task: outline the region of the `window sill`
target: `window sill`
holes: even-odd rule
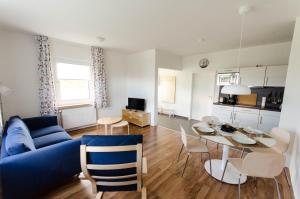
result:
[[[93,106],[93,104],[85,103],[83,104],[75,104],[65,105],[61,105],[57,106],[58,110],[62,110],[71,109],[77,108],[88,107]]]

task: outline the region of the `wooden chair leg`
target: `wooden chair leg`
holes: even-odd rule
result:
[[[147,199],[147,190],[144,186],[142,189],[142,199]]]
[[[98,192],[95,199],[102,199],[103,195],[103,192]]]

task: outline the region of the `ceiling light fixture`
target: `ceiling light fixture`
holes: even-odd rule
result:
[[[240,75],[239,78],[237,82],[237,84],[227,85],[229,86],[224,86],[221,91],[221,93],[225,94],[234,95],[249,95],[251,94],[251,90],[248,86],[242,85],[241,84],[240,79]],[[240,73],[240,59],[242,46],[244,27],[244,18],[247,13],[251,10],[251,7],[247,5],[243,5],[245,6],[241,6],[238,11],[241,16],[242,16],[241,23],[241,27],[240,38],[238,54],[237,61],[237,65]]]

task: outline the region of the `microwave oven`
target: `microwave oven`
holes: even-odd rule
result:
[[[238,72],[234,72],[232,73],[221,73],[217,74],[217,84],[218,86],[222,86],[234,84],[238,84],[239,78],[239,74]]]

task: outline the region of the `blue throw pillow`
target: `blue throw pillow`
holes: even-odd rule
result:
[[[9,155],[14,155],[26,152],[28,151],[32,151],[36,150],[32,139],[28,132],[24,128],[20,127],[9,127],[8,129],[8,133],[6,138],[5,143],[6,150]]]

